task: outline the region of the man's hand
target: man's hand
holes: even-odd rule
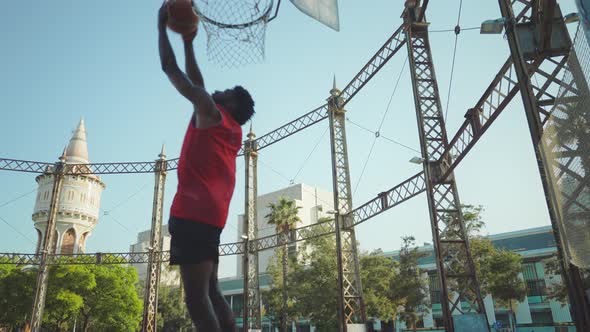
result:
[[[158,28],[161,29],[165,29],[168,21],[168,5],[167,0],[164,0],[164,1],[158,12]]]
[[[187,33],[182,35],[182,38],[185,43],[192,43],[197,34],[198,30],[198,25],[194,32]]]

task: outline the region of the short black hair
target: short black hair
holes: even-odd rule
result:
[[[246,89],[241,86],[235,86],[233,89],[233,99],[235,107],[234,112],[232,112],[232,115],[237,122],[241,125],[243,125],[255,114],[254,107],[254,102],[250,94]]]

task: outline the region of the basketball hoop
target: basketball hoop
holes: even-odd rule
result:
[[[194,6],[207,34],[207,52],[209,60],[225,67],[237,67],[248,64],[261,62],[264,58],[266,24],[275,17],[269,18],[273,5],[273,0],[194,0]]]

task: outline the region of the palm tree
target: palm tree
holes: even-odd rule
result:
[[[283,235],[282,238],[282,273],[283,305],[281,321],[281,331],[286,332],[287,328],[287,276],[288,262],[287,258],[288,250],[288,236],[291,230],[295,228],[296,224],[301,221],[298,215],[298,211],[301,207],[297,207],[294,200],[283,197],[281,197],[277,203],[271,203],[267,206],[270,208],[270,213],[265,216],[268,220],[268,224],[275,225],[276,232]]]

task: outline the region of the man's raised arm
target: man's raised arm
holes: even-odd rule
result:
[[[168,13],[166,1],[159,10],[158,20],[159,42],[159,50],[162,69],[166,74],[173,85],[181,94],[195,105],[200,117],[203,116],[215,120],[220,118],[220,115],[216,108],[213,100],[201,85],[195,84],[188,78],[186,74],[181,71],[177,63],[174,52],[170,43],[167,32],[167,27]]]
[[[200,86],[204,89],[204,82],[203,77],[196,61],[193,45],[193,41],[196,35],[196,31],[189,35],[183,36],[184,47],[185,53],[185,69],[188,76],[191,81],[196,85]]]
[[[165,1],[159,11],[158,18],[159,44],[159,51],[162,70],[164,71],[172,83],[182,95],[190,99],[188,95],[193,86],[192,82],[184,75],[178,66],[166,29],[167,29],[168,12],[166,3]]]

